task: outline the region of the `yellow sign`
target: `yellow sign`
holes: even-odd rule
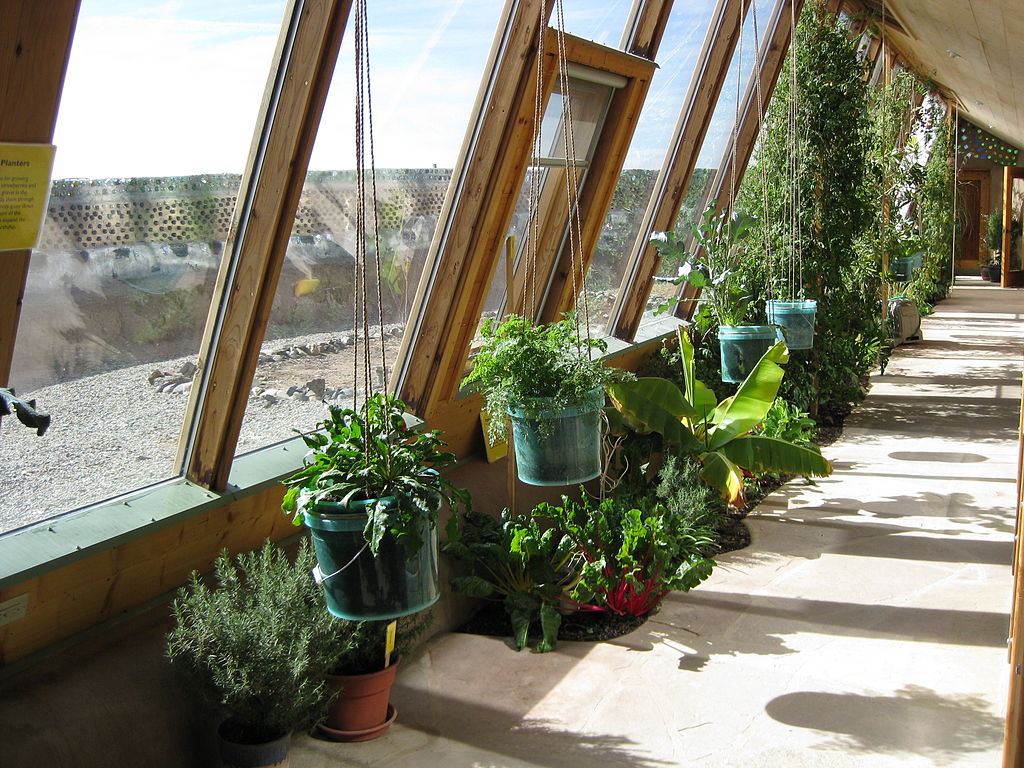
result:
[[[50,181],[55,149],[53,145],[0,143],[0,251],[30,249],[37,246],[50,190]]]
[[[395,648],[397,624],[397,621],[392,621],[386,626],[385,649],[385,660],[384,665],[386,669],[390,664],[390,657]]]

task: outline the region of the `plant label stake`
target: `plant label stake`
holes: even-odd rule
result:
[[[393,620],[386,626],[385,633],[385,647],[384,668],[386,669],[390,664],[390,657],[395,648],[397,625],[397,620]]]

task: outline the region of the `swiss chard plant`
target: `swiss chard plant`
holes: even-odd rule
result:
[[[371,395],[358,410],[330,406],[328,418],[319,424],[316,431],[301,436],[309,450],[301,470],[282,482],[287,488],[282,505],[283,511],[293,515],[293,524],[301,525],[305,511],[314,511],[321,502],[336,502],[344,505],[354,501],[369,501],[364,536],[374,554],[378,553],[382,537],[390,532],[404,546],[411,560],[422,546],[421,523],[425,517],[435,524],[442,499],[454,507],[469,504],[468,493],[452,485],[439,471],[455,461],[454,455],[446,451],[438,430],[417,432],[408,429],[404,418],[405,406],[401,401],[383,393]]]
[[[561,505],[542,503],[535,508],[534,516],[549,523],[573,542],[585,561],[578,581],[569,594],[581,607],[630,616],[645,615],[657,607],[670,591],[690,591],[710,575],[715,562],[707,555],[714,547],[710,532],[691,526],[682,516],[672,515],[662,504],[649,504],[642,510],[609,498],[598,503],[585,496],[580,502],[563,495]]]
[[[831,464],[816,451],[784,440],[751,433],[764,419],[776,397],[784,372],[782,365],[788,361],[788,352],[782,342],[767,351],[733,395],[719,402],[713,391],[695,378],[693,346],[687,333],[680,328],[679,343],[684,385],[682,389],[667,379],[653,377],[617,384],[609,388],[609,395],[624,425],[640,432],[658,432],[673,450],[697,459],[701,465],[700,478],[720,492],[724,500],[737,507],[744,506],[744,473],[772,471],[807,476],[828,476],[832,470]]]
[[[448,524],[445,551],[469,567],[473,574],[452,579],[452,585],[457,591],[470,597],[501,600],[511,622],[516,651],[526,647],[531,623],[539,617],[542,636],[533,649],[538,653],[554,650],[561,621],[560,609],[576,609],[567,595],[579,579],[579,561],[573,539],[556,529],[543,530],[535,519],[513,515],[506,509],[499,521],[486,514],[469,510],[460,521],[454,514]]]

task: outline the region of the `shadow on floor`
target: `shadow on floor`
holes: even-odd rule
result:
[[[545,768],[657,768],[674,764],[646,756],[642,745],[622,736],[586,733],[559,727],[546,720],[530,718],[520,714],[485,705],[477,699],[469,701],[438,692],[403,686],[396,686],[394,700],[401,713],[401,723],[406,727]],[[509,764],[501,759],[492,762],[474,756],[472,765],[482,768],[496,768]],[[338,745],[326,745],[321,748],[327,754]]]
[[[714,591],[702,588],[687,594],[686,601],[700,611],[727,612],[733,624],[743,623],[744,634],[750,629],[756,637],[807,632],[840,637],[863,637],[897,639],[903,641],[1000,648],[1006,644],[1007,616],[1001,613],[963,610],[868,604],[776,596],[764,596]],[[719,644],[728,649],[728,634],[720,633]]]
[[[831,740],[817,747],[845,752],[854,751],[885,754],[903,753],[928,757],[936,765],[946,765],[972,753],[990,750],[1001,742],[1003,737],[1003,720],[990,712],[989,703],[977,695],[941,695],[925,687],[909,685],[890,695],[812,692],[789,693],[773,699],[766,707],[767,714],[777,721],[796,727],[812,729],[833,734]]]

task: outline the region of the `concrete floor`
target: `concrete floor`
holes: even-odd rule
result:
[[[870,398],[849,418],[843,438],[825,452],[836,464],[836,475],[813,486],[797,483],[771,496],[749,520],[753,541],[750,548],[724,556],[711,579],[690,595],[671,595],[658,615],[632,634],[606,644],[562,643],[554,654],[513,653],[500,639],[454,634],[439,637],[401,671],[394,695],[399,721],[383,739],[341,746],[301,735],[292,750],[292,767],[347,766],[517,768],[842,766],[997,766],[1000,760],[1008,668],[1005,647],[1009,608],[1024,299],[1020,291],[992,288],[974,278],[961,278],[951,297],[925,323],[925,341],[899,350],[883,375],[874,376]]]

